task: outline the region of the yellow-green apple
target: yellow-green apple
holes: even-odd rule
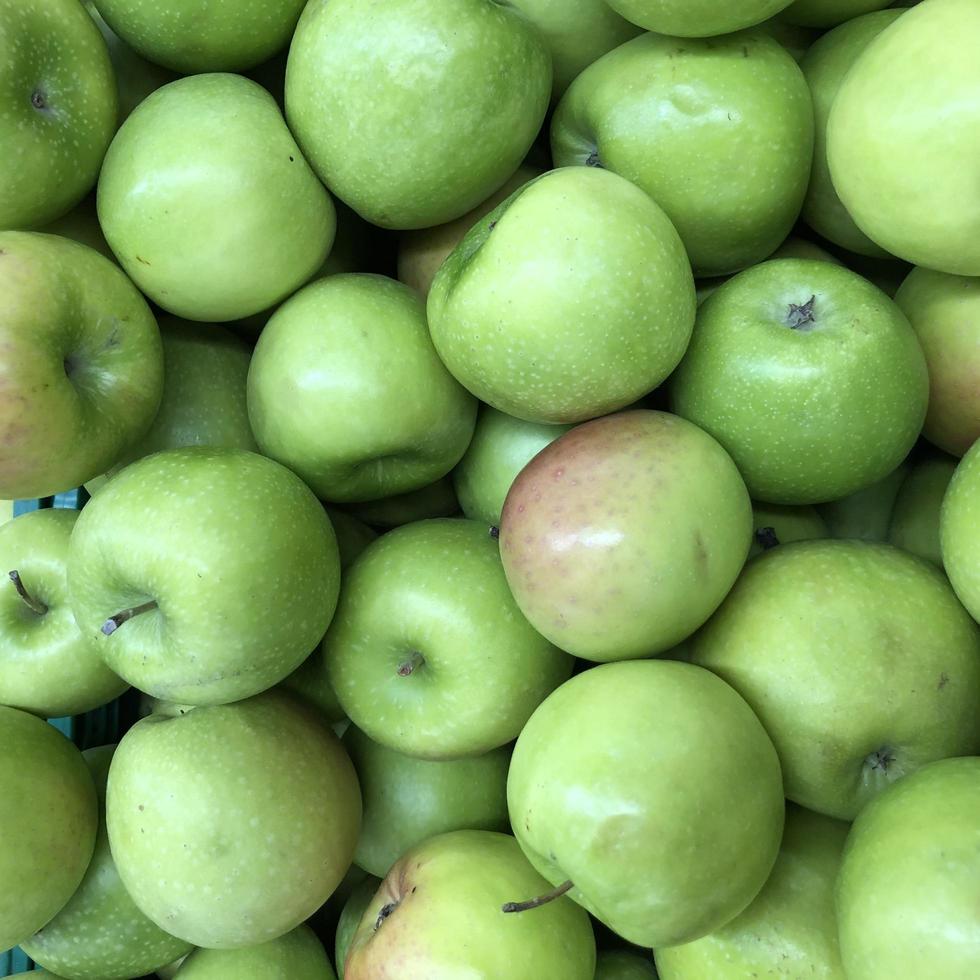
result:
[[[843,261],[833,254],[815,243],[796,236],[789,236],[769,258],[771,259],[786,258],[815,259],[830,262],[837,265],[846,265]]]
[[[597,955],[594,980],[657,980],[658,976],[656,969],[648,954],[644,955],[628,950],[600,950]]]
[[[737,4],[727,0],[608,0],[610,6],[631,21],[649,31],[686,37],[706,37],[730,33],[759,23],[783,10],[793,0],[741,0]]]
[[[958,461],[946,454],[934,453],[916,462],[911,468],[896,497],[889,524],[887,540],[892,544],[929,561],[939,567],[943,566],[940,539],[940,522],[941,506]]]
[[[793,24],[822,29],[832,28],[890,6],[909,6],[910,4],[893,4],[892,0],[794,0],[780,15],[780,19]]]
[[[943,500],[940,518],[940,533],[942,561],[953,588],[974,619],[980,622],[980,439],[964,456],[958,465]]]
[[[416,490],[368,501],[346,505],[349,513],[373,528],[388,529],[421,520],[459,515],[460,509],[451,476],[447,475]]]
[[[753,539],[749,554],[750,558],[781,544],[787,544],[794,541],[824,538],[830,536],[826,522],[815,508],[807,506],[794,507],[768,504],[753,504]]]
[[[344,980],[344,965],[349,948],[365,910],[372,901],[382,881],[371,874],[358,884],[353,890],[344,905],[337,924],[334,949],[334,960],[339,980]]]
[[[347,568],[368,545],[378,537],[378,533],[370,526],[347,512],[335,507],[326,507],[327,513],[334,528],[337,539],[341,570]]]

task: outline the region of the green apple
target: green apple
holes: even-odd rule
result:
[[[270,980],[335,980],[335,975],[322,944],[308,925],[300,925],[291,931],[275,939],[260,944],[234,949],[198,949],[191,953],[176,974],[176,980],[243,980],[249,978]]]
[[[344,980],[373,980],[384,977],[420,978],[505,977],[509,980],[541,980],[546,977],[564,980],[594,980],[595,942],[587,915],[570,900],[561,897],[529,913],[507,914],[502,908],[511,898],[539,895],[549,887],[524,856],[512,836],[487,831],[463,830],[434,837],[407,852],[393,867],[365,911],[350,946],[344,969]]]
[[[942,502],[956,468],[957,459],[937,453],[920,460],[911,468],[896,497],[888,532],[888,541],[894,545],[919,556],[942,568],[942,557],[940,539],[940,517]]]
[[[182,956],[171,963],[159,968],[155,972],[156,976],[162,980],[174,980],[180,967],[186,958],[186,956]]]
[[[976,817],[980,809],[980,757],[949,759],[931,764],[892,787],[861,814],[848,837],[836,893],[841,953],[848,980],[884,980],[899,977],[941,977],[945,980],[973,980],[980,967],[977,939],[977,902],[980,873],[980,831]]]
[[[823,29],[835,27],[851,21],[869,13],[894,5],[891,0],[794,0],[779,16],[787,22],[804,26]]]
[[[830,536],[826,522],[815,508],[806,506],[795,507],[767,504],[753,504],[753,517],[754,527],[752,544],[748,556],[753,557],[776,546],[800,540],[820,539]]]
[[[771,36],[783,46],[799,65],[801,63],[808,49],[819,36],[820,32],[804,27],[787,23],[778,15],[756,25],[755,29]]]
[[[168,0],[164,3],[145,4],[140,0],[93,0],[99,11],[115,33],[140,54],[151,61],[182,73],[238,71],[258,65],[287,46],[304,5],[304,0],[277,0],[273,4],[262,0],[209,0],[203,4],[198,0]]]
[[[696,305],[692,273],[677,232],[657,204],[627,180],[599,168],[569,167],[548,173],[523,187],[471,229],[440,268],[428,296],[427,311],[433,344],[448,368],[465,387],[498,410],[531,421],[553,423],[582,421],[626,406],[659,385],[680,361],[690,337]]]
[[[832,182],[827,156],[827,123],[834,100],[846,74],[868,45],[903,13],[899,10],[884,10],[848,21],[813,43],[801,64],[813,97],[815,128],[814,161],[802,215],[807,224],[827,239],[852,251],[882,258],[888,254],[859,229],[842,203]]]
[[[849,820],[889,784],[933,760],[980,751],[980,721],[975,710],[980,678],[980,630],[959,604],[944,576],[933,566],[892,546],[874,542],[826,540],[798,542],[778,548],[750,563],[719,610],[693,640],[693,661],[717,673],[740,693],[756,711],[780,754],[787,798],[823,814]]]
[[[508,800],[512,827],[531,863],[553,884],[572,882],[569,895],[622,937],[637,945],[657,947],[691,941],[721,927],[744,909],[764,885],[778,852],[784,817],[783,787],[775,749],[755,714],[733,689],[702,668],[672,661],[654,660],[602,665],[576,675],[545,700],[522,731],[513,753],[508,782]]]
[[[485,525],[460,518],[417,522],[393,530],[369,545],[346,573],[336,615],[322,645],[328,678],[348,718],[372,739],[401,753],[434,760],[480,755],[515,738],[540,701],[571,674],[573,660],[538,634],[521,614],[508,588],[496,543]]]
[[[105,239],[98,221],[96,205],[96,196],[94,192],[85,197],[79,204],[70,211],[36,230],[69,239],[91,247],[117,265],[115,256]]]
[[[166,933],[144,915],[136,906],[120,880],[110,849],[105,823],[104,806],[107,779],[115,745],[106,745],[84,751],[83,756],[92,775],[99,798],[100,818],[93,856],[79,887],[58,914],[29,940],[22,942],[22,948],[34,961],[59,974],[79,980],[101,980],[145,975],[187,953],[191,945]]]
[[[4,883],[0,898],[0,952],[23,942],[50,921],[69,900],[83,877],[94,850],[98,820],[98,800],[92,778],[78,749],[55,728],[35,716],[13,708],[0,706],[0,784],[4,788],[0,796],[0,880]]]
[[[157,453],[128,466],[88,503],[75,526],[69,547],[68,582],[71,605],[82,632],[111,669],[144,692],[165,700],[186,704],[217,704],[250,696],[275,684],[298,666],[321,639],[332,616],[339,588],[339,562],[335,534],[321,505],[299,478],[272,460],[242,450],[190,447]]]
[[[980,33],[980,6],[973,0],[933,0],[913,7],[873,41],[850,69],[834,100],[827,126],[827,151],[833,185],[858,227],[883,249],[914,264],[961,276],[980,276],[980,195],[976,194],[975,162],[980,152],[980,101],[962,96],[980,87],[980,61],[976,56],[976,41]]]
[[[339,741],[312,710],[283,692],[270,691],[235,704],[198,708],[173,718],[155,714],[138,721],[121,739],[110,768],[106,806],[109,839],[120,877],[139,909],[169,933],[194,944],[211,948],[236,948],[258,945],[293,930],[328,898],[349,866],[357,839],[361,809],[356,774]]]
[[[897,468],[874,483],[837,500],[822,505],[817,509],[827,525],[828,537],[877,541],[888,540],[888,533],[897,497],[910,472],[910,464],[904,460]]]
[[[340,198],[373,224],[396,229],[426,228],[455,219],[480,204],[512,175],[532,144],[548,107],[552,83],[551,59],[541,34],[513,6],[492,0],[390,0],[348,0],[343,4],[312,0],[303,11],[290,48],[286,77],[286,113],[291,128],[321,179]]]
[[[601,950],[597,955],[596,968],[593,980],[657,980],[658,975],[653,963],[649,956],[644,956],[629,950]]]
[[[125,691],[128,684],[110,671],[80,632],[68,601],[66,574],[69,540],[79,512],[60,508],[47,508],[23,514],[0,527],[0,575],[9,576],[0,589],[0,702],[47,718],[80,714],[104,705]]]
[[[930,377],[930,398],[922,435],[947,452],[961,457],[980,436],[980,279],[951,275],[915,267],[899,288],[894,299],[909,319],[917,334],[925,355]]]
[[[672,402],[675,412],[706,429],[731,453],[754,499],[781,504],[811,504],[840,498],[880,480],[900,463],[918,438],[928,403],[928,375],[923,352],[904,314],[884,293],[850,270],[823,261],[782,259],[763,263],[732,278],[701,303],[690,347],[672,381]],[[869,364],[874,366],[874,385],[868,383]]]
[[[500,525],[501,557],[510,587],[521,611],[545,637],[576,656],[599,661],[646,657],[666,651],[699,628],[730,590],[747,556],[752,532],[751,502],[734,463],[713,438],[684,420],[661,412],[639,410],[614,415],[575,427],[536,455],[515,480],[507,496]]]
[[[396,860],[410,848],[435,835],[460,829],[509,830],[506,796],[506,785],[510,754],[506,747],[476,757],[447,761],[430,761],[401,754],[370,739],[352,725],[342,738],[357,772],[363,798],[363,821],[353,861],[371,874],[384,877]]]
[[[29,232],[0,232],[0,495],[10,498],[42,497],[68,490],[105,471],[149,427],[160,403],[163,381],[163,359],[158,326],[144,299],[118,267],[88,247],[61,237]]]
[[[980,440],[966,453],[958,465],[943,501],[940,519],[940,534],[943,565],[955,591],[974,619],[980,622]]]
[[[570,429],[572,425],[552,425],[523,421],[484,404],[480,409],[473,437],[465,454],[453,471],[453,480],[460,506],[467,517],[492,525],[499,524],[506,495],[517,476],[536,454]]]
[[[351,514],[334,507],[327,507],[326,510],[334,529],[337,539],[341,570],[346,569],[370,543],[378,537],[378,533],[371,527]]]
[[[806,190],[813,147],[813,114],[808,86],[792,55],[763,31],[755,31],[707,40],[684,40],[649,33],[618,47],[581,73],[568,89],[552,119],[551,140],[555,165],[583,164],[607,168],[639,185],[660,205],[677,228],[698,277],[728,274],[765,259],[786,237],[797,219]]]
[[[0,143],[5,148],[0,160],[0,229],[23,228],[44,224],[69,211],[93,187],[117,123],[116,83],[105,42],[78,0],[0,0]]]
[[[759,23],[787,7],[791,0],[740,0],[736,3],[726,0],[607,0],[610,6],[631,21],[649,31],[686,37],[706,37],[730,33]]]
[[[825,249],[814,243],[805,239],[790,235],[770,257],[770,259],[789,258],[809,259],[826,261],[841,266],[846,265],[843,261]]]
[[[315,272],[328,253],[335,234],[335,212],[330,198],[301,154],[271,95],[256,83],[235,74],[203,74],[180,79],[155,91],[134,110],[112,141],[99,178],[98,213],[105,236],[124,269],[145,294],[165,310],[192,320],[227,321],[257,313],[289,295]]]
[[[773,870],[763,889],[743,913],[722,928],[692,943],[658,950],[655,955],[661,980],[694,980],[699,977],[714,980],[742,980],[747,977],[769,977],[796,980],[805,976],[827,980],[847,980],[841,964],[834,907],[834,887],[848,831],[848,824],[790,805],[787,810],[783,839]]]
[[[347,505],[349,511],[358,519],[375,528],[387,529],[425,519],[456,516],[461,512],[451,477],[447,475],[417,490],[369,501]]]
[[[371,902],[382,881],[371,875],[354,888],[344,906],[338,922],[335,941],[335,961],[338,979],[344,980],[344,965],[349,948],[365,910]]]

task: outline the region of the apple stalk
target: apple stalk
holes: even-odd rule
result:
[[[501,910],[505,913],[524,912],[545,905],[563,896],[575,886],[571,880],[566,880],[550,891],[532,899],[521,902],[510,902],[503,905]]]
[[[134,617],[159,607],[155,599],[150,601],[125,609],[106,620],[101,627],[101,632],[107,636],[112,635],[120,626]]]
[[[48,609],[47,605],[38,599],[30,595],[23,583],[17,570],[12,570],[8,574],[16,589],[19,596],[32,611],[40,617],[47,613]]]

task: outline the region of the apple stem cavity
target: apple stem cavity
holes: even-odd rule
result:
[[[101,632],[107,636],[111,635],[123,624],[134,617],[152,610],[158,608],[158,604],[154,599],[139,605],[125,609],[106,620],[101,627]]]
[[[510,902],[502,905],[502,912],[507,913],[524,912],[547,904],[563,896],[574,887],[572,880],[567,880],[550,891],[533,899],[521,902]]]
[[[588,157],[586,158],[585,165],[589,167],[594,167],[604,169],[604,166],[599,156],[598,150],[597,148],[592,150]]]
[[[813,294],[804,304],[800,305],[789,303],[789,311],[786,320],[788,326],[794,330],[800,330],[815,322],[816,319],[814,310],[816,297]]]
[[[769,550],[779,545],[780,543],[774,527],[768,526],[755,529],[754,536],[757,542],[764,551]]]
[[[41,616],[45,615],[48,610],[48,606],[41,601],[30,595],[23,583],[17,570],[13,570],[8,573],[10,579],[13,583],[19,596],[24,602],[36,615]]]
[[[385,920],[397,909],[399,903],[395,902],[391,902],[384,905],[379,912],[374,926],[374,930],[377,931]]]
[[[895,759],[893,751],[889,747],[884,747],[869,754],[865,760],[865,764],[870,766],[871,770],[880,770],[886,773]]]
[[[489,535],[491,539],[495,540],[499,540],[500,531],[499,527],[495,525],[491,525],[489,529]]]
[[[410,675],[420,666],[425,662],[424,657],[420,652],[416,651],[411,654],[409,658],[401,663],[397,669],[398,676],[405,677]]]

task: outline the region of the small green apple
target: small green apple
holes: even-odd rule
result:
[[[940,534],[943,565],[955,591],[973,618],[980,622],[980,438],[958,464],[943,501],[940,520]]]
[[[771,36],[783,46],[799,65],[809,48],[820,35],[820,32],[804,27],[787,23],[778,15],[756,25],[755,29]]]
[[[447,475],[417,490],[369,501],[347,505],[349,512],[362,521],[375,528],[388,529],[421,520],[459,515],[460,509],[451,477]]]
[[[790,235],[770,257],[770,259],[787,258],[812,259],[826,261],[841,266],[846,265],[843,261],[825,249],[814,243],[805,239]]]
[[[98,221],[96,205],[96,196],[94,192],[85,197],[79,204],[70,211],[51,222],[35,229],[44,233],[70,239],[92,248],[114,263],[118,265],[114,254],[105,239]]]
[[[753,539],[749,554],[750,558],[781,544],[787,544],[794,541],[824,538],[830,536],[827,524],[815,508],[805,506],[794,507],[766,504],[753,504],[753,520],[754,524]]]
[[[610,6],[629,20],[649,31],[673,35],[698,38],[726,34],[757,24],[783,10],[793,0],[739,0],[738,4],[727,0],[607,0]]]
[[[877,541],[886,541],[897,497],[910,472],[910,464],[904,460],[898,467],[874,483],[837,500],[822,505],[816,508],[828,526],[828,537]]]
[[[628,950],[606,950],[598,952],[594,980],[657,980],[658,974],[652,960],[647,956]]]
[[[938,567],[943,567],[940,539],[940,517],[942,503],[957,465],[957,459],[937,453],[918,461],[910,470],[895,499],[887,539],[890,543],[929,561]]]
[[[378,533],[370,526],[351,514],[334,507],[327,507],[326,510],[333,526],[337,538],[340,564],[342,570],[347,568],[371,542],[378,537]]]
[[[338,980],[344,980],[344,964],[350,945],[365,911],[372,900],[382,882],[372,874],[356,886],[345,903],[337,925],[334,952]]]
[[[179,79],[155,91],[134,110],[112,141],[99,178],[98,213],[105,236],[124,269],[145,294],[165,310],[192,320],[227,321],[258,313],[287,296],[308,279],[324,261],[335,235],[335,213],[332,201],[304,159],[270,94],[255,82],[233,74],[205,74]]]
[[[786,22],[814,28],[827,29],[852,21],[862,16],[894,5],[891,0],[794,0],[780,15]]]
[[[534,140],[547,110],[552,84],[551,60],[542,36],[511,4],[488,0],[385,0],[348,0],[343,4],[312,0],[303,11],[290,48],[286,77],[286,114],[293,132],[321,179],[339,197],[374,224],[397,229],[427,228],[455,219],[480,204],[512,175]]]

